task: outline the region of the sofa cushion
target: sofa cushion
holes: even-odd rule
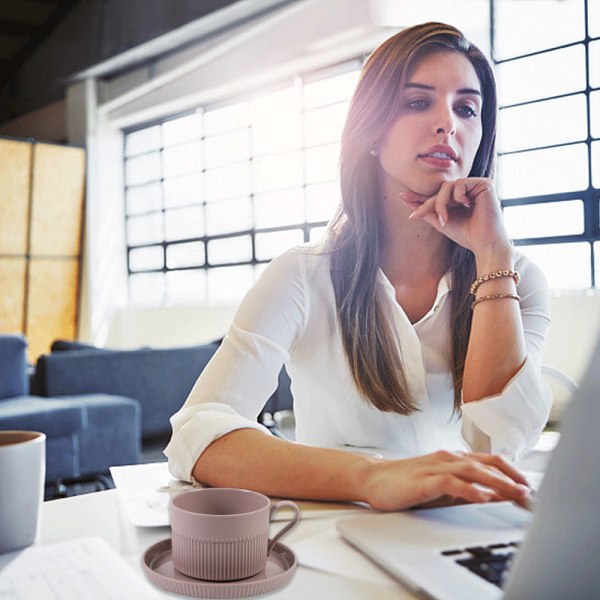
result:
[[[28,393],[27,382],[27,360],[26,356],[27,342],[22,336],[10,335],[0,335],[0,400],[26,394]]]
[[[80,406],[74,405],[68,401],[32,396],[18,396],[0,402],[0,429],[30,430],[43,432],[49,437],[73,434],[84,428],[86,424],[86,415]]]

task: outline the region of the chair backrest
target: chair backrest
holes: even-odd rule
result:
[[[0,335],[0,400],[17,396],[28,394],[27,369],[27,359],[26,355],[27,343],[24,337],[19,335]]]

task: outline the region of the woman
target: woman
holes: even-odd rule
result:
[[[322,246],[295,248],[274,260],[242,303],[226,339],[197,382],[183,408],[172,417],[173,437],[166,451],[174,476],[211,485],[251,488],[273,496],[335,500],[359,500],[385,511],[455,499],[477,502],[506,499],[525,504],[528,491],[525,478],[506,461],[521,455],[534,444],[548,417],[550,396],[540,374],[541,349],[549,322],[547,285],[539,270],[510,246],[491,179],[495,150],[496,93],[492,72],[483,54],[452,27],[434,22],[402,30],[379,47],[366,62],[349,109],[341,146],[341,207]],[[277,383],[277,375],[284,362],[291,377],[298,444],[275,439],[254,420]],[[399,459],[382,460],[334,449],[345,446],[379,447]]]

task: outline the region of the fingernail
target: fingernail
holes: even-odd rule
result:
[[[438,220],[440,224],[441,227],[445,227],[446,223],[447,222],[443,219],[442,215],[438,215]]]
[[[416,213],[416,211],[414,211],[409,215],[408,219],[410,220],[414,220],[414,217]]]

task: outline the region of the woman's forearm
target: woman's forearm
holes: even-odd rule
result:
[[[510,297],[496,300],[489,300],[478,303],[473,309],[473,318],[463,378],[463,402],[470,402],[500,393],[525,362],[526,354],[525,343],[519,303]],[[487,255],[476,257],[478,276],[500,270],[513,268],[513,248],[505,248]],[[517,294],[515,282],[510,276],[485,282],[478,288],[476,297],[497,294]]]
[[[202,454],[194,466],[193,475],[200,482],[211,486],[244,488],[255,490],[270,496],[322,500],[357,501],[368,501],[364,496],[364,481],[373,459],[339,450],[314,447],[288,442],[251,429],[239,429],[216,440]]]
[[[443,497],[451,500],[457,498],[473,502],[510,499],[524,505],[529,494],[525,478],[499,456],[456,453],[442,451],[420,457],[402,460],[379,460],[339,450],[313,447],[284,441],[251,429],[239,429],[219,438],[204,451],[194,466],[193,475],[198,481],[211,486],[244,488],[260,492],[269,496],[316,500],[363,501],[380,510],[397,510],[433,501]]]

